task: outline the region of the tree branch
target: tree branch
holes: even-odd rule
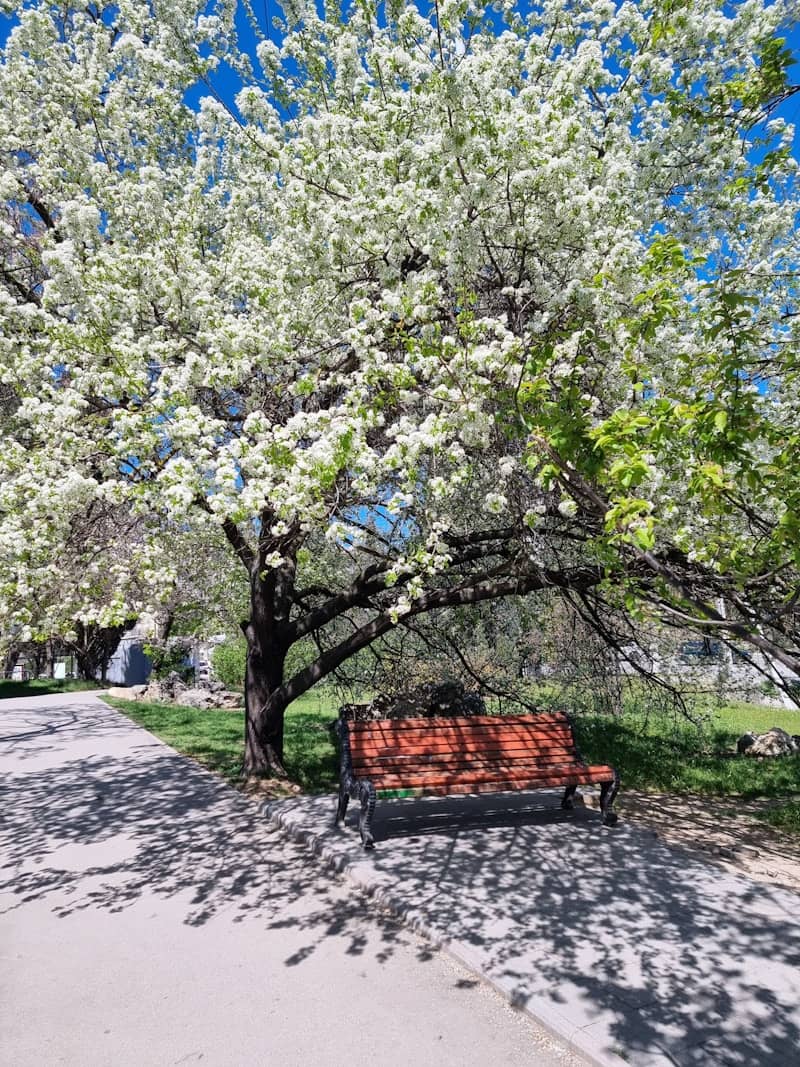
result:
[[[386,576],[396,565],[396,560],[386,558],[385,562],[373,564],[363,570],[346,591],[330,598],[326,602],[294,622],[290,630],[290,638],[292,642],[325,625],[355,606],[368,606],[370,598],[387,591]],[[451,558],[450,568],[498,555],[508,558],[511,549],[506,545],[497,546],[497,541],[484,539],[466,548],[458,555]],[[413,571],[398,576],[393,588],[407,584],[413,576]]]
[[[522,595],[546,588],[586,590],[603,580],[603,571],[596,567],[583,567],[568,571],[554,571],[544,568],[527,574],[497,578],[480,577],[474,582],[431,591],[414,602],[406,617],[413,617],[440,608],[471,604],[511,595]],[[377,615],[336,646],[328,650],[315,661],[282,686],[281,690],[286,703],[290,703],[349,658],[395,626],[388,610]]]
[[[225,518],[221,524],[222,529],[228,541],[249,573],[253,571],[256,561],[255,553],[238,527],[230,518]],[[199,496],[194,499],[194,504],[210,515],[214,514],[205,497]]]
[[[16,278],[6,268],[0,268],[0,273],[7,284],[17,292],[24,302],[29,303],[34,303],[37,307],[41,307],[41,297],[37,294],[33,288],[30,288]]]
[[[52,231],[56,231],[57,227],[56,223],[51,213],[40,198],[36,194],[31,191],[26,189],[27,201],[48,229]],[[62,238],[56,232],[55,238],[58,242]]]

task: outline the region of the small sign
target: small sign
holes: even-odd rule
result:
[[[63,662],[59,662],[54,664],[53,678],[57,680],[64,680],[66,677],[66,664]]]

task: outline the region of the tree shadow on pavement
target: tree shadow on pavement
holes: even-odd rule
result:
[[[334,799],[308,796],[284,803],[305,830],[321,833],[326,847],[368,888],[384,888],[437,937],[506,991],[510,1001],[607,1051],[620,1050],[636,1065],[763,1067],[795,1063],[800,1042],[800,932],[797,895],[728,874],[677,848],[668,847],[631,821],[603,831],[595,811],[553,811],[557,796],[519,795],[458,800],[382,802],[376,814],[376,851],[364,855],[351,823],[344,832],[333,829]],[[168,900],[182,922],[196,928],[220,920],[299,934],[285,965],[299,968],[328,938],[344,939],[350,956],[371,952],[383,961],[414,938],[368,903],[368,893],[346,886],[310,860],[307,849],[271,829],[256,805],[189,761],[176,755],[114,711],[94,705],[85,709],[29,709],[3,721],[0,755],[4,845],[0,875],[0,905],[7,911],[35,902],[64,917],[89,909],[112,912]],[[417,942],[420,958],[429,958],[430,948]]]
[[[632,1063],[760,1067],[800,1062],[800,899],[793,893],[725,872],[682,849],[665,846],[651,831],[623,821],[612,831],[601,828],[599,814],[591,811],[559,812],[556,794],[379,802],[375,823],[376,851],[360,854],[352,818],[344,833],[328,832],[327,845],[349,862],[353,876],[384,886],[473,965],[498,983],[517,1006],[563,1019],[607,1050],[622,1050]],[[292,802],[312,824],[332,802],[327,797]]]
[[[308,851],[269,826],[256,805],[190,761],[175,754],[113,710],[97,705],[75,705],[68,708],[36,707],[3,717],[0,798],[4,818],[0,832],[0,915],[35,901],[43,901],[60,918],[91,908],[117,912],[153,897],[168,898],[180,905],[183,923],[198,927],[220,916],[237,923],[255,922],[263,929],[289,927],[308,934],[308,944],[285,963],[298,964],[326,937],[348,938],[348,953],[358,955],[365,949],[365,904],[311,861]],[[412,944],[396,921],[377,917],[381,941],[377,958],[387,958],[400,938]]]
[[[0,730],[0,747],[5,755],[20,761],[33,758],[40,759],[45,753],[60,750],[61,735],[68,737],[78,727],[92,730],[92,736],[96,739],[105,731],[119,728],[106,722],[102,714],[97,712],[96,708],[73,704],[59,709],[54,713],[53,709],[45,707],[31,708],[14,716],[12,724],[4,723]]]

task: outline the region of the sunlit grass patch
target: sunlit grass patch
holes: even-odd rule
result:
[[[747,728],[761,733],[775,725],[795,734],[800,728],[800,712],[737,704],[718,707],[700,728],[687,721],[673,718],[624,714],[618,717],[580,716],[576,725],[583,756],[591,762],[611,762],[619,768],[625,785],[636,788],[754,797],[789,796],[800,791],[800,754],[763,760],[736,755],[735,746],[738,738]]]
[[[760,819],[779,829],[793,833],[800,834],[800,800],[795,800],[769,809],[757,816]]]
[[[124,700],[105,697],[106,702],[122,711],[137,723],[178,751],[191,757],[204,766],[230,781],[235,781],[241,774],[244,721],[243,712],[217,709],[202,710],[178,705]]]
[[[131,701],[106,697],[106,701],[172,747],[234,784],[241,784],[244,737],[244,712],[214,709],[203,710],[177,705]],[[335,788],[337,778],[335,750],[328,726],[336,716],[336,700],[308,693],[291,705],[286,714],[285,727],[285,762],[290,778],[308,792],[328,791]]]

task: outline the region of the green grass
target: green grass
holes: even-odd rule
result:
[[[230,781],[236,780],[240,775],[241,769],[243,726],[243,713],[239,711],[211,710],[202,711],[194,708],[156,703],[138,702],[105,697],[106,702],[122,711],[140,725],[180,752],[193,758],[206,767]]]
[[[758,818],[779,829],[800,835],[800,800],[777,806],[759,814]]]
[[[201,710],[181,706],[106,698],[108,703],[121,710],[136,722],[171,746],[232,783],[241,780],[244,723],[243,711]],[[314,694],[306,694],[295,702],[287,711],[285,723],[285,762],[290,778],[308,792],[330,791],[335,788],[337,779],[335,750],[327,726],[336,716],[336,702]]]
[[[328,792],[337,788],[338,774],[336,752],[329,726],[337,717],[338,701],[334,698],[309,693],[300,698],[287,709],[285,724],[285,760],[288,774],[308,792]]]
[[[78,691],[99,690],[104,688],[103,683],[95,681],[87,681],[75,679],[56,680],[52,679],[33,679],[28,681],[0,680],[0,699],[5,699],[53,694]]]
[[[619,768],[625,786],[674,792],[763,797],[789,796],[800,792],[800,754],[782,758],[759,760],[735,755],[735,741],[746,729],[762,732],[777,725],[791,733],[800,733],[800,713],[745,704],[728,704],[714,710],[700,729],[685,721],[627,713],[619,717],[581,716],[576,723],[582,755],[590,762],[611,763]]]
[[[785,829],[800,832],[800,755],[770,760],[758,760],[733,755],[736,740],[747,728],[760,732],[777,725],[792,733],[800,733],[800,713],[745,704],[729,704],[713,710],[701,730],[686,721],[628,712],[618,718],[584,714],[576,719],[579,744],[584,758],[590,763],[612,763],[620,770],[624,787],[669,792],[786,799],[788,803],[770,810],[764,817]],[[110,703],[174,747],[235,784],[241,777],[243,712],[203,711],[189,708],[108,699]],[[336,699],[324,694],[307,694],[287,710],[285,730],[285,762],[291,778],[307,792],[325,792],[336,788],[336,755],[328,727],[336,715]]]

